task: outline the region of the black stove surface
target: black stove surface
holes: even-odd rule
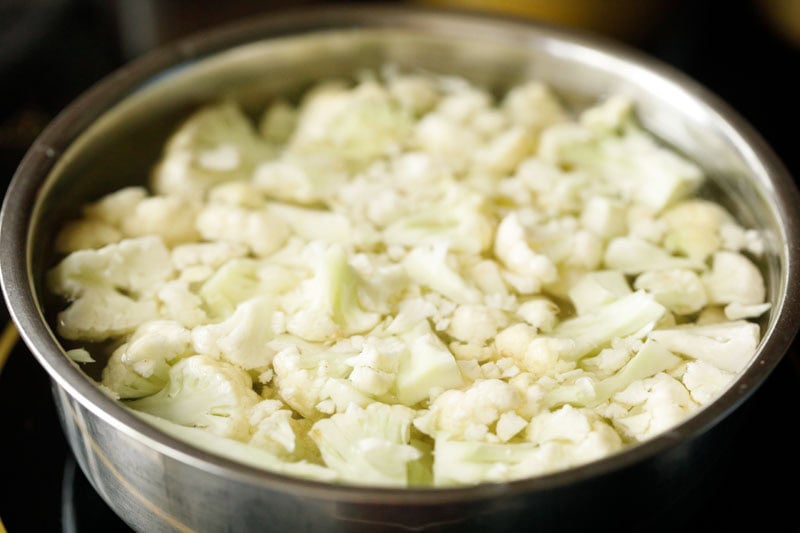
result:
[[[125,0],[106,2],[98,0],[52,0],[35,2],[0,0],[0,179],[6,184],[31,141],[51,118],[93,82],[120,65],[149,43],[137,40],[110,6],[134,4]],[[775,33],[755,7],[756,2],[684,1],[677,4],[671,16],[635,46],[678,67],[718,94],[755,126],[782,158],[794,176],[800,176],[800,150],[796,149],[799,84],[789,74],[800,66],[798,49]],[[721,467],[697,475],[707,477],[696,491],[663,505],[663,513],[653,520],[665,530],[700,531],[740,530],[743,524],[758,524],[761,531],[800,531],[800,519],[796,513],[800,459],[795,442],[790,437],[800,404],[800,345],[797,341],[785,359],[741,409],[741,427],[736,439],[730,441]],[[16,343],[4,367],[0,363],[0,519],[9,532],[36,531],[124,531],[129,530],[98,496],[72,459],[57,419],[47,376],[21,342]],[[192,3],[197,15],[175,31],[164,31],[161,40],[214,21],[214,17],[201,12],[218,4],[210,2]],[[228,17],[265,8],[266,2],[228,1],[241,10],[229,9]],[[0,327],[7,322],[8,314],[0,304]]]

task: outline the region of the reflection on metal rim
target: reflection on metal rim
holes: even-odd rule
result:
[[[83,420],[74,409],[70,401],[66,400],[64,404],[68,410],[70,415],[81,433],[84,443],[88,443],[96,458],[100,460],[107,469],[127,492],[141,503],[147,509],[166,523],[178,531],[189,533],[193,530],[151,501],[121,474],[92,437],[90,433],[87,429]]]

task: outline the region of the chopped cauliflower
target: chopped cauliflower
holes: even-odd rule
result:
[[[125,187],[87,205],[53,237],[59,261],[47,274],[47,287],[63,304],[52,312],[71,363],[103,366],[100,389],[159,428],[202,449],[266,470],[329,482],[390,487],[444,487],[506,481],[551,473],[601,459],[670,429],[726,392],[758,351],[761,332],[757,320],[772,309],[763,262],[771,242],[758,230],[741,226],[725,208],[706,198],[701,168],[662,144],[637,122],[635,100],[617,94],[574,115],[548,86],[531,79],[500,94],[462,79],[388,67],[377,73],[317,84],[294,101],[275,94],[255,122],[232,100],[197,108],[171,135],[146,187]]]

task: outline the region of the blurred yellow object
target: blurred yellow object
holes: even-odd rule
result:
[[[423,4],[481,10],[541,20],[558,24],[592,31],[623,39],[634,40],[645,37],[662,19],[675,0],[496,0],[416,0]]]
[[[13,322],[9,322],[0,336],[0,374],[11,352],[19,339],[19,334]],[[3,529],[0,527],[0,533],[3,533]]]
[[[6,530],[6,529],[3,524],[2,519],[0,519],[0,533],[7,533]]]
[[[754,0],[760,8],[773,28],[792,41],[795,46],[800,46],[800,0]]]

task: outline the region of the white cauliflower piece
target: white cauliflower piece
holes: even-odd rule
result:
[[[735,321],[745,318],[758,318],[772,307],[770,303],[744,305],[738,302],[732,302],[724,307],[724,316],[729,320]]]
[[[177,196],[200,201],[211,187],[221,182],[236,179],[248,179],[258,163],[272,157],[271,149],[258,136],[253,126],[238,107],[233,102],[224,102],[217,105],[204,107],[188,118],[169,140],[160,163],[153,174],[152,187],[159,194]]]
[[[634,283],[634,288],[638,290],[644,290],[653,295],[656,300],[672,312],[681,315],[691,314],[699,311],[705,307],[708,302],[703,284],[699,276],[691,270],[679,269],[670,269],[645,272],[638,276]]]
[[[568,293],[578,315],[583,315],[598,307],[612,302],[631,293],[631,290],[625,277],[621,272],[613,270],[590,272],[583,275],[577,283],[571,287]]]
[[[147,296],[173,273],[168,252],[162,241],[156,237],[144,237],[137,239],[127,239],[115,244],[108,245],[98,250],[83,250],[71,253],[47,274],[47,280],[50,290],[71,300],[71,304],[58,315],[58,331],[65,338],[98,341],[128,333],[141,324],[158,317],[158,309],[155,301]]]
[[[211,204],[202,209],[196,219],[196,226],[202,237],[208,240],[219,240],[242,244],[246,245],[255,255],[264,256],[271,254],[283,245],[289,235],[289,229],[283,221],[263,210],[256,211],[216,204]]]
[[[736,252],[720,251],[713,255],[711,270],[703,276],[703,281],[710,304],[727,304],[735,302],[743,305],[760,304],[764,302],[766,293],[764,281],[760,271],[748,258]]]
[[[295,294],[291,306],[287,329],[290,333],[311,341],[322,341],[363,332],[370,330],[378,323],[381,315],[363,310],[358,295],[359,287],[363,281],[350,264],[344,249],[339,245],[331,245],[326,251],[322,262],[318,266],[313,278],[302,283]],[[287,305],[286,298],[283,305]]]
[[[393,387],[398,370],[401,356],[406,347],[402,340],[396,337],[379,338],[375,337],[367,337],[362,350],[357,356],[349,358],[345,362],[354,368],[348,378],[359,391],[375,396],[384,395]]]
[[[452,337],[466,343],[477,345],[483,345],[497,334],[498,329],[504,327],[507,321],[501,314],[485,306],[472,304],[465,304],[457,307],[452,316],[447,332]]]
[[[171,256],[173,264],[177,269],[182,270],[195,266],[206,266],[217,269],[229,260],[234,258],[246,256],[247,252],[247,248],[244,244],[225,241],[213,242],[191,243],[179,245],[173,248],[171,252]]]
[[[409,278],[420,285],[431,289],[441,294],[452,301],[465,304],[478,302],[482,299],[480,292],[468,284],[463,278],[451,265],[449,261],[448,250],[444,244],[428,247],[416,247],[405,256],[402,263]]]
[[[408,346],[403,353],[399,363],[394,392],[399,402],[408,406],[412,406],[423,400],[430,398],[432,391],[456,388],[463,385],[463,379],[460,374],[458,366],[452,354],[439,338],[431,330],[427,321],[423,321],[401,336]]]
[[[195,427],[186,427],[144,412],[132,411],[135,415],[168,434],[195,447],[199,448],[209,453],[216,454],[234,461],[261,469],[285,475],[316,480],[335,482],[338,478],[336,472],[320,465],[303,460],[293,462],[282,459],[266,449],[246,443],[218,436],[203,429]]]
[[[353,483],[382,486],[403,487],[408,486],[408,463],[421,459],[421,453],[410,444],[410,424],[416,412],[406,407],[375,402],[363,409],[355,405],[348,407],[346,411],[316,422],[311,429],[310,436],[316,443],[327,466],[337,472],[343,479]]]
[[[437,439],[434,451],[436,459],[433,466],[434,484],[440,486],[472,484],[483,481],[500,482],[540,475],[583,464],[611,454],[622,448],[622,442],[618,434],[606,424],[598,420],[592,420],[591,429],[580,442],[554,440],[536,444],[529,442],[503,444],[472,441],[468,442],[443,439]]]
[[[519,163],[535,150],[535,138],[531,136],[525,128],[517,126],[503,132],[495,138],[486,146],[477,150],[473,156],[476,164],[479,168],[496,175],[507,175],[515,170]]]
[[[491,427],[505,413],[515,411],[522,403],[522,396],[516,388],[499,379],[482,379],[476,381],[464,390],[451,389],[440,394],[432,403],[428,411],[414,420],[415,427],[435,439],[476,440],[490,439]]]
[[[546,128],[552,125],[566,120],[567,115],[564,109],[550,88],[539,82],[531,81],[515,87],[507,93],[502,103],[502,107],[509,120],[526,128],[534,136],[538,136]]]
[[[166,387],[154,395],[128,402],[128,406],[184,426],[204,428],[217,435],[245,442],[250,438],[249,410],[261,399],[252,389],[251,377],[244,371],[230,364],[199,355],[179,360],[169,371],[169,379]]]
[[[83,210],[85,216],[92,220],[98,220],[119,229],[122,225],[134,212],[139,203],[148,196],[147,190],[143,187],[126,187],[102,197],[97,201],[86,206]]]
[[[191,354],[191,339],[189,331],[176,322],[171,321],[156,320],[144,324],[137,329],[128,341],[117,348],[112,354],[102,373],[101,383],[123,399],[138,398],[156,393],[167,383],[170,367],[178,360]]]
[[[90,288],[105,288],[118,290],[137,295],[150,292],[173,273],[168,251],[159,237],[143,237],[135,239],[126,239],[118,243],[108,245],[98,250],[83,250],[71,253],[48,273],[49,288],[57,294],[70,298],[78,298]]]
[[[660,247],[637,237],[619,237],[612,240],[608,245],[605,252],[604,261],[607,268],[627,274],[637,274],[647,271],[674,269],[704,270],[705,266],[703,262],[684,257],[674,256]]]
[[[635,382],[626,389],[614,395],[614,401],[631,407],[624,416],[613,419],[613,424],[625,437],[640,441],[645,440],[671,428],[678,424],[699,408],[698,404],[692,399],[688,391],[681,382],[667,374],[661,373],[653,377],[645,380]]]
[[[722,225],[731,221],[733,217],[718,204],[706,200],[692,199],[680,203],[667,210],[661,217],[667,224],[667,230],[664,236],[664,247],[670,252],[686,256],[690,258],[703,261],[720,249],[722,242],[720,231]]]
[[[101,220],[85,218],[67,223],[58,233],[54,244],[56,252],[66,254],[80,250],[100,248],[122,240],[123,234],[115,227]]]
[[[261,368],[269,366],[275,353],[268,345],[276,333],[272,329],[272,317],[275,310],[274,302],[266,297],[255,297],[239,304],[231,316],[219,323],[197,326],[191,332],[194,349],[197,353],[218,359],[223,359],[246,370]]]
[[[703,180],[703,173],[697,166],[676,153],[661,146],[648,134],[636,126],[632,120],[622,126],[617,134],[595,131],[573,124],[551,127],[544,132],[540,140],[539,154],[547,160],[574,167],[595,175],[617,188],[637,203],[658,211],[693,192]]]
[[[519,292],[526,294],[537,293],[543,284],[555,281],[558,276],[557,269],[549,258],[532,250],[527,242],[524,229],[521,225],[516,214],[512,213],[503,218],[497,229],[494,248],[495,254],[506,267],[511,272],[517,276],[509,280]]]
[[[563,321],[551,332],[551,336],[558,339],[572,341],[567,350],[560,353],[560,357],[569,360],[576,360],[608,343],[615,338],[626,337],[639,332],[642,337],[659,321],[666,311],[664,307],[655,301],[653,297],[642,291],[637,291],[597,308],[586,314]]]
[[[195,220],[199,209],[197,203],[175,196],[155,196],[146,198],[138,202],[132,212],[123,220],[119,226],[125,236],[130,237],[140,237],[154,235],[161,237],[165,244],[169,246],[198,240],[199,235],[195,227]]]
[[[481,204],[465,198],[459,201],[433,208],[420,209],[395,221],[383,230],[382,239],[389,245],[415,246],[430,245],[446,245],[452,252],[479,253],[491,247],[493,229],[493,222],[483,213]]]
[[[528,300],[519,305],[516,312],[525,322],[540,331],[546,333],[552,330],[558,322],[558,315],[560,311],[558,305],[548,298],[542,297]]]
[[[694,401],[701,405],[706,405],[716,398],[732,383],[735,376],[734,374],[720,369],[713,365],[701,360],[689,362],[686,366],[686,370],[682,376],[682,380],[684,384],[689,391]]]
[[[617,199],[597,195],[592,197],[587,200],[580,216],[581,224],[585,229],[593,232],[604,239],[609,239],[624,235],[627,230],[627,213],[624,203]]]
[[[165,282],[158,290],[157,297],[161,304],[160,311],[161,316],[177,321],[183,326],[189,328],[200,325],[208,320],[208,316],[202,307],[203,303],[201,298],[190,289],[187,282],[179,280]]]
[[[287,142],[290,138],[296,126],[298,118],[298,114],[297,110],[285,100],[279,98],[272,102],[265,110],[258,124],[258,130],[262,137],[269,142],[280,144]]]
[[[346,378],[351,369],[344,361],[353,354],[334,352],[330,350],[323,351],[323,347],[309,344],[304,346],[290,338],[290,343],[283,347],[270,346],[277,350],[272,362],[275,375],[274,382],[277,393],[282,400],[305,418],[315,418],[319,415],[318,404],[330,398],[330,389],[326,390],[327,383],[333,378]],[[302,345],[302,351],[297,347]]]
[[[666,329],[660,329],[650,332],[649,338],[658,341],[671,351],[696,359],[705,361],[725,371],[736,373],[745,368],[755,353],[760,339],[760,329],[757,324],[744,321],[735,321],[702,325],[687,325]]]

